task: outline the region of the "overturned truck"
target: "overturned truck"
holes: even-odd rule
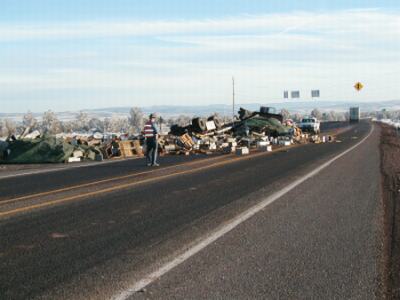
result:
[[[187,154],[192,151],[199,152],[206,152],[218,150],[225,152],[233,151],[236,146],[246,145],[247,146],[259,144],[259,142],[265,143],[272,138],[289,138],[299,133],[294,126],[286,126],[282,124],[283,120],[283,116],[276,113],[271,107],[261,107],[259,111],[251,111],[241,108],[238,112],[239,117],[232,121],[224,123],[222,119],[216,116],[212,116],[208,118],[193,118],[191,124],[185,126],[173,125],[168,135],[163,137],[161,143],[162,149],[169,153],[182,153]]]
[[[267,136],[277,137],[280,136],[286,136],[291,135],[290,128],[282,124],[283,120],[283,115],[272,112],[272,108],[266,107],[261,107],[259,112],[253,112],[240,107],[239,116],[240,122],[233,126],[233,131],[235,136],[239,136],[255,134],[263,134]]]

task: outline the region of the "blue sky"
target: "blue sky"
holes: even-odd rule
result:
[[[42,111],[49,109],[58,111],[115,106],[181,105],[229,103],[231,99],[231,77],[235,76],[238,102],[281,102],[283,90],[301,90],[304,100],[308,100],[310,89],[321,89],[321,101],[334,100],[351,100],[370,101],[399,99],[400,89],[397,80],[400,69],[400,4],[396,1],[263,1],[246,0],[159,1],[29,0],[0,0],[0,103],[2,112]],[[362,81],[366,88],[357,94],[351,86],[357,81]]]

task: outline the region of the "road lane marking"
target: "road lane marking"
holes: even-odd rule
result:
[[[50,206],[61,203],[81,199],[87,197],[119,190],[131,187],[138,185],[174,177],[180,175],[190,174],[199,171],[218,166],[229,164],[243,160],[271,154],[284,151],[302,146],[301,144],[299,144],[277,149],[272,152],[259,152],[253,153],[249,156],[234,157],[230,156],[224,156],[224,155],[211,158],[205,159],[206,162],[217,160],[228,157],[233,157],[229,160],[227,159],[220,162],[193,169],[160,176],[144,180],[114,186],[110,188],[100,189],[95,191],[54,200],[49,201],[42,203],[19,208],[10,211],[0,212],[0,217],[2,217],[39,208]],[[23,200],[31,199],[35,197],[47,195],[53,193],[71,190],[106,182],[117,180],[132,176],[139,175],[139,173],[133,173],[135,174],[111,178],[86,184],[69,187],[62,189],[24,196],[7,200],[0,201],[0,205]],[[142,172],[141,175],[154,172],[158,170],[165,170],[181,166],[189,166],[203,161],[201,160],[196,160],[188,163],[184,163],[146,172]]]
[[[138,281],[133,283],[129,288],[119,293],[111,299],[116,300],[123,300],[127,299],[137,292],[141,290],[161,277],[202,250],[256,214],[295,188],[316,175],[329,166],[334,162],[361,145],[371,136],[374,130],[374,126],[372,125],[369,134],[359,142],[345,151],[324,163],[302,178],[296,180],[284,188],[262,200],[262,201],[243,212],[228,222],[219,227],[214,231],[206,236],[187,250],[173,259],[159,267],[158,269],[148,274]]]
[[[55,193],[63,192],[94,185],[124,179],[141,175],[151,174],[157,171],[168,170],[175,167],[188,166],[201,162],[201,160],[196,160],[191,162],[181,163],[174,165],[151,170],[152,171],[147,171],[136,173],[132,173],[125,175],[119,176],[91,182],[83,184],[70,186],[65,188],[57,189],[39,193],[27,195],[9,199],[0,200],[0,205],[23,200],[27,200],[33,198],[44,196]],[[222,156],[212,158],[208,158],[207,161],[212,161],[222,157]]]
[[[0,217],[10,216],[11,215],[35,209],[41,208],[84,198],[101,194],[106,193],[133,187],[138,185],[166,179],[174,177],[180,175],[184,175],[193,173],[211,168],[218,166],[230,164],[236,162],[269,154],[279,152],[286,151],[288,147],[284,148],[280,148],[273,152],[261,152],[253,154],[250,156],[246,156],[234,157],[229,160],[225,160],[215,163],[188,170],[177,172],[156,177],[118,185],[109,188],[99,189],[95,191],[72,196],[49,201],[42,203],[19,208],[3,212],[0,212]],[[168,168],[163,168],[164,170]],[[187,166],[188,164],[184,165]]]
[[[30,171],[26,170],[26,172],[13,174],[9,175],[0,175],[0,180],[5,179],[19,177],[29,175],[33,175],[38,174],[55,172],[74,169],[79,168],[86,167],[90,167],[108,164],[116,163],[131,160],[140,159],[137,157],[132,157],[134,158],[129,158],[110,160],[99,162],[93,162],[85,163],[77,165],[73,165],[63,166],[52,168],[41,170],[34,170]]]
[[[26,195],[8,199],[0,200],[0,205],[26,200],[49,195],[54,193],[58,193],[91,186],[103,183],[105,183],[137,176],[149,174],[162,170],[166,170],[182,166],[189,166],[200,162],[203,160],[195,160],[191,162],[185,162],[170,166],[157,169],[150,171],[141,172],[137,173],[132,173],[125,175],[114,177],[104,179],[83,184],[75,185],[63,188],[48,191],[44,192]],[[54,171],[68,170],[79,167],[90,166],[98,166],[102,164],[106,164],[106,162],[102,163],[81,165],[75,167],[67,168],[54,169]],[[224,155],[220,156],[204,159],[208,162],[228,157],[229,156]],[[262,153],[252,153],[252,157],[256,157],[260,155],[270,154],[262,151]],[[36,171],[32,173],[26,173],[26,175],[37,174]],[[282,151],[282,149],[277,149],[272,152],[277,152]],[[109,163],[121,162],[121,160],[117,161],[112,161]],[[0,180],[6,178],[10,178],[8,177],[0,177]],[[295,147],[301,145],[292,145],[291,148]],[[9,177],[17,177],[12,175]],[[348,130],[349,130],[353,127],[349,127]],[[132,158],[132,160],[137,158]]]
[[[5,179],[18,177],[30,175],[34,175],[38,174],[56,172],[61,171],[65,171],[78,168],[87,167],[92,167],[104,165],[108,164],[119,163],[132,160],[140,159],[140,157],[132,157],[134,158],[130,158],[110,160],[99,162],[93,162],[85,163],[77,165],[69,165],[66,167],[62,166],[54,168],[51,168],[43,170],[36,170],[28,171],[28,170],[22,173],[18,173],[9,175],[1,175],[0,173],[0,180]],[[346,131],[351,129],[352,126],[348,127],[343,127],[347,130],[340,131],[341,128],[333,129],[330,131],[329,130],[324,134],[330,134],[330,132],[334,130],[339,130],[338,134],[339,134]]]

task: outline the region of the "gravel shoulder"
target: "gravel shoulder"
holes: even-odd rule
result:
[[[380,125],[381,129],[381,144],[380,142],[381,158],[382,184],[385,219],[385,257],[386,279],[385,277],[387,299],[400,299],[400,193],[400,133],[393,128],[386,125]]]

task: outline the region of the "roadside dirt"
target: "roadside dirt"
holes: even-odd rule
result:
[[[393,128],[386,125],[381,125],[381,145],[380,143],[381,157],[382,184],[384,212],[385,240],[385,276],[384,280],[386,283],[386,299],[400,299],[400,133]]]

